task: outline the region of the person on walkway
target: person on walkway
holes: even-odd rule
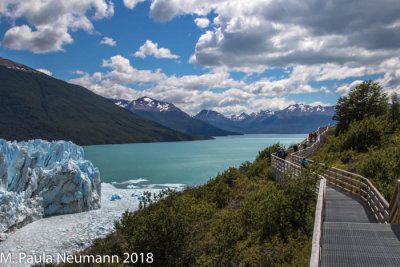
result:
[[[279,157],[280,159],[281,157],[281,148],[278,148],[275,154],[275,156]]]
[[[293,145],[293,150],[294,152],[298,152],[299,150],[298,145]]]
[[[285,160],[287,156],[288,155],[286,151],[282,148],[280,154],[281,154],[281,158]]]
[[[303,158],[300,164],[301,167],[307,169],[308,169],[309,165],[309,162],[305,159],[307,158]]]

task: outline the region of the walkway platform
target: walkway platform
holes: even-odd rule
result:
[[[367,208],[365,203],[354,197],[327,185],[325,212],[325,219],[323,223],[323,228],[321,244],[321,249],[322,255],[321,262],[321,266],[400,266],[400,225],[388,224],[378,224]]]

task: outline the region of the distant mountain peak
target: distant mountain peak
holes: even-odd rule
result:
[[[231,114],[230,119],[234,121],[242,121],[250,117],[250,115],[244,112],[240,113],[242,114],[236,115],[238,114],[232,115]]]
[[[313,106],[305,104],[293,104],[289,106],[283,111],[290,112],[325,112],[327,108],[320,105]]]
[[[27,66],[13,61],[11,60],[0,57],[0,65],[3,66],[4,66],[10,69],[19,70],[27,72],[35,73],[39,74],[43,74],[42,72],[38,71]]]
[[[200,116],[212,117],[216,118],[214,117],[229,119],[222,114],[218,112],[217,111],[204,109],[205,110],[203,110],[195,116],[201,115]]]
[[[154,99],[150,97],[145,96],[132,101],[117,99],[110,99],[114,104],[118,105],[135,114],[158,123],[167,127],[173,129],[186,133],[208,136],[220,136],[233,135],[237,134],[236,132],[223,130],[205,122],[194,118],[190,116],[172,104]]]
[[[131,110],[142,110],[158,112],[168,112],[181,110],[172,104],[167,102],[157,100],[147,96],[143,97],[139,98],[136,100],[131,101],[126,107],[127,107]]]

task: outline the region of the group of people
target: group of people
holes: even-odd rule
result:
[[[314,143],[317,139],[317,132],[310,132],[308,136],[309,142],[313,142],[314,140]]]
[[[278,148],[278,149],[275,154],[275,156],[279,157],[280,158],[285,160],[288,155],[286,151],[282,148]],[[302,168],[306,168],[306,170],[309,166],[309,163],[306,158],[303,158],[300,164],[300,165]]]

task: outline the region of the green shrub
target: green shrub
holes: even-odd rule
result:
[[[367,152],[370,146],[379,146],[383,140],[384,135],[385,131],[388,127],[385,115],[379,117],[375,117],[367,118],[361,121],[355,121],[349,124],[349,129],[341,136],[341,151],[352,149],[362,152]]]
[[[366,177],[372,180],[374,184],[380,191],[387,200],[391,199],[395,185],[400,178],[400,150],[398,149],[400,145],[400,138],[398,137],[388,144],[389,145],[379,150],[374,149],[370,149],[368,156],[362,163],[360,167],[360,173]]]
[[[294,179],[283,179],[279,182],[267,180],[270,170],[270,154],[276,151],[277,145],[261,151],[254,163],[244,163],[241,167],[229,169],[204,185],[187,189],[182,192],[167,192],[163,195],[155,197],[158,202],[147,200],[148,205],[137,211],[124,213],[120,221],[116,223],[116,232],[104,239],[100,239],[85,253],[92,254],[114,254],[122,256],[123,252],[154,252],[154,266],[286,266],[291,265],[306,266],[310,255],[315,197],[313,189],[315,181],[305,176]]]

